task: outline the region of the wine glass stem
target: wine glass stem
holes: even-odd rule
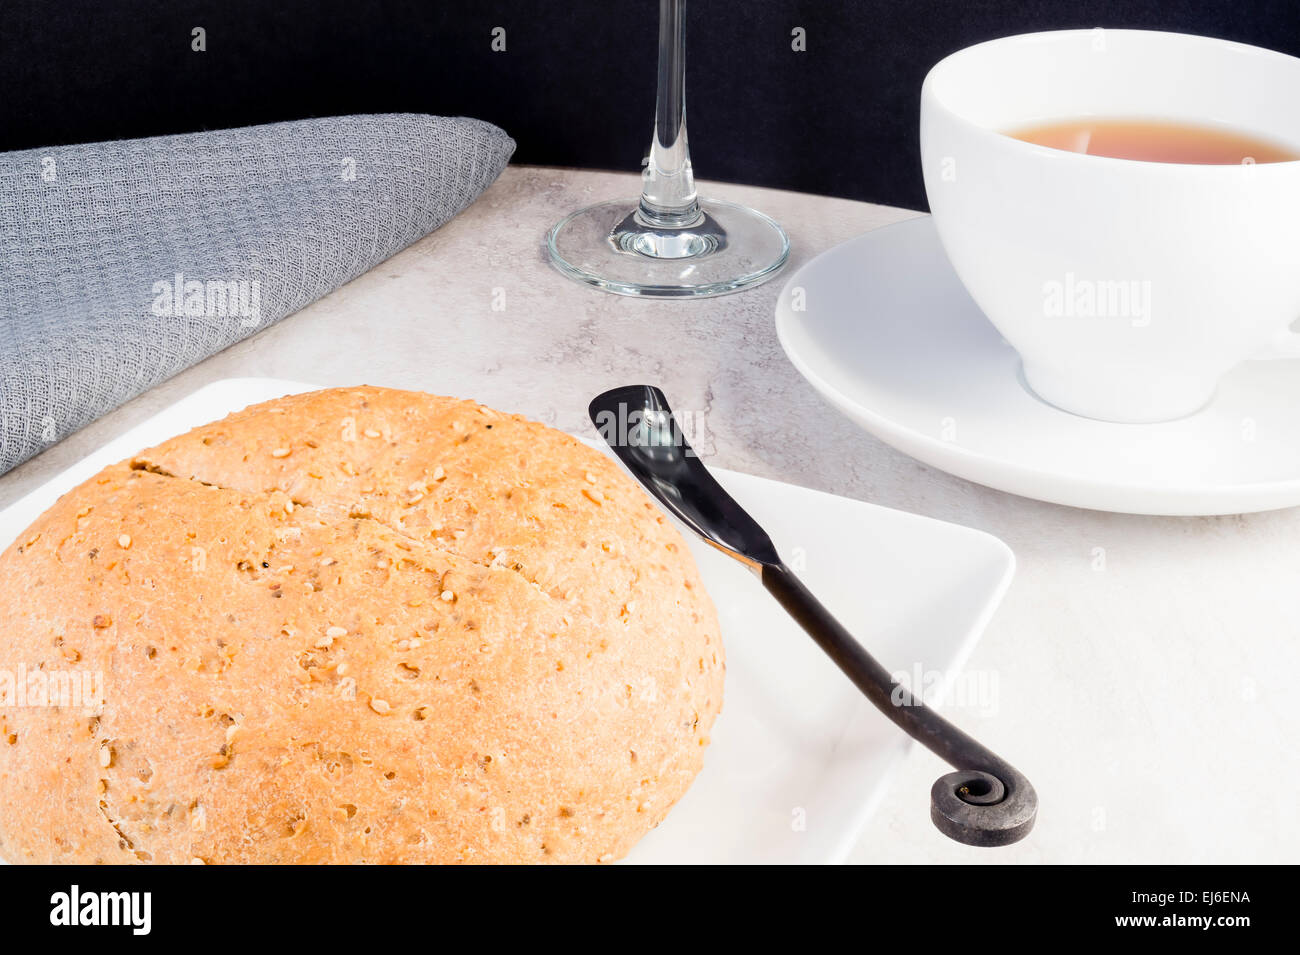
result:
[[[643,174],[643,188],[638,214],[650,225],[661,228],[681,228],[697,224],[701,219],[688,148],[685,109],[685,0],[660,0],[658,79],[654,136]]]

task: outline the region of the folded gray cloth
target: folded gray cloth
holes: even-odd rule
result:
[[[0,153],[0,473],[166,378],[312,302],[442,225],[474,200],[502,172],[515,144],[501,129],[474,119],[399,114],[347,116],[176,136]]]

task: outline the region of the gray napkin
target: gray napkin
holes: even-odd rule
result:
[[[0,153],[0,474],[146,389],[317,299],[442,225],[472,202],[503,170],[516,145],[502,130],[475,119],[396,114],[347,116],[176,136]]]

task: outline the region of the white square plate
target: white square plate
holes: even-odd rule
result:
[[[885,791],[889,775],[911,742],[869,704],[742,566],[686,534],[720,616],[728,663],[724,710],[715,727],[703,772],[663,824],[637,845],[626,861],[639,863],[816,863],[842,860]],[[801,570],[803,580],[879,660],[895,671],[941,672],[940,695],[962,666],[1011,581],[1015,559],[1005,544],[984,532],[718,468],[715,477],[767,529],[782,555]],[[0,513],[1,550],[59,497],[107,465],[177,434],[257,402],[322,386],[270,379],[228,379],[208,385],[106,445]],[[928,791],[898,795],[915,801],[918,818],[927,818]]]

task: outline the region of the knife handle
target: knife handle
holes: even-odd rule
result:
[[[975,846],[1004,846],[1020,840],[1032,829],[1037,813],[1037,796],[1030,782],[1016,769],[928,707],[906,687],[896,681],[830,613],[783,563],[761,565],[760,574],[763,585],[876,707],[905,732],[954,767],[956,771],[940,777],[931,788],[931,819],[939,830],[956,841]]]

